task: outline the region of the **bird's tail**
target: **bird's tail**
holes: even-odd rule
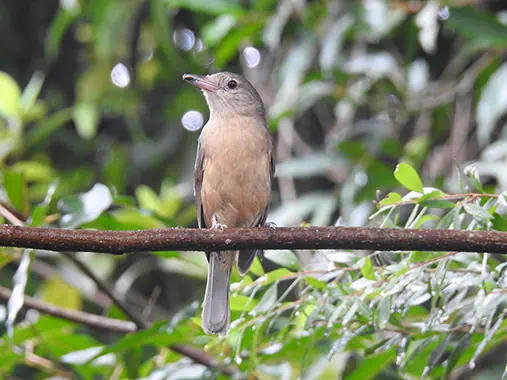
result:
[[[222,268],[220,264],[220,255],[228,255],[228,252],[211,252],[208,258],[208,273],[206,289],[203,305],[202,320],[202,327],[206,334],[226,334],[228,330],[230,317],[229,304],[229,285],[232,266],[228,266],[228,268]]]
[[[237,261],[237,267],[240,274],[243,275],[247,273],[252,265],[253,261],[258,254],[261,258],[263,254],[262,250],[253,249],[255,250],[241,250],[239,253]]]

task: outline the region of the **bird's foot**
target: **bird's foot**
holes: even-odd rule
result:
[[[219,223],[217,219],[217,218],[216,214],[213,214],[212,217],[212,224],[211,228],[220,230],[221,231],[225,230],[227,227],[227,225]]]
[[[263,226],[263,227],[272,228],[274,228],[272,229],[279,227],[275,224],[277,223],[271,222],[266,222]]]
[[[223,224],[216,224],[212,226],[212,228],[220,230],[221,231],[225,231],[223,230],[227,229],[227,225]]]
[[[214,223],[211,228],[220,230],[221,231],[225,231],[223,230],[227,229],[227,225],[218,223]]]

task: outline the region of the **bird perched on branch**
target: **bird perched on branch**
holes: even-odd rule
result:
[[[194,190],[196,201],[198,224],[200,228],[255,227],[265,224],[271,197],[271,185],[273,172],[272,141],[267,126],[264,105],[258,93],[248,80],[239,75],[227,72],[221,72],[216,74],[204,76],[185,74],[182,79],[203,90],[210,112],[210,116],[199,137],[195,167]],[[208,268],[208,275],[202,315],[202,328],[208,334],[227,334],[230,318],[229,303],[229,286],[231,272],[235,261],[240,274],[245,274],[251,266],[256,255],[261,252],[252,248],[239,251],[207,252]]]

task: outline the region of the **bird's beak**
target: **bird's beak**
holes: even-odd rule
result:
[[[184,74],[182,78],[182,79],[199,88],[203,90],[211,92],[215,92],[218,90],[218,86],[207,77],[205,76],[196,75],[192,74]]]

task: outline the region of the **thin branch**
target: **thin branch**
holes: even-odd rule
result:
[[[43,302],[27,295],[24,295],[24,301],[23,308],[31,308],[55,317],[86,325],[93,328],[110,331],[126,333],[130,333],[140,331],[134,322],[115,319],[101,316],[85,312],[66,309],[49,304]],[[237,368],[229,366],[227,367],[222,367],[220,362],[202,350],[187,345],[179,344],[170,345],[170,349],[178,353],[191,359],[195,362],[203,365],[209,368],[221,370],[225,375],[232,376],[238,372]],[[10,289],[0,286],[0,299],[8,300],[13,292]]]
[[[411,229],[340,227],[244,228],[238,229],[199,229],[177,228],[125,231],[91,230],[77,230],[50,228],[38,228],[0,225],[0,246],[40,249],[56,251],[77,251],[119,254],[147,251],[169,250],[192,251],[234,250],[247,248],[270,249],[359,249],[388,251],[411,250],[436,251],[484,252],[507,254],[507,233],[494,231],[443,230],[433,229]]]
[[[27,295],[24,295],[24,308],[32,308],[49,315],[78,323],[84,324],[90,327],[117,332],[128,333],[134,332],[138,330],[134,322],[109,318],[93,314],[80,311],[65,309],[49,304],[43,302]],[[10,289],[0,286],[0,299],[8,300],[13,292]]]
[[[140,315],[129,308],[113,291],[106,282],[97,276],[95,274],[89,267],[78,258],[70,252],[63,251],[60,253],[70,260],[87,276],[93,281],[102,292],[106,294],[121,311],[132,321],[136,324],[139,329],[146,328],[150,325],[140,316]]]
[[[500,196],[499,194],[477,193],[466,193],[462,194],[446,194],[439,196],[432,197],[430,201],[439,200],[443,200],[452,202],[456,202],[466,200],[467,203],[472,202],[478,199],[484,198],[488,199],[493,198],[499,198]],[[411,205],[418,204],[419,200],[415,198],[407,199],[391,203],[383,207],[391,207],[407,205]]]
[[[23,226],[24,224],[22,220],[12,212],[4,205],[0,202],[0,216],[2,216],[7,220],[14,225],[19,226]]]

